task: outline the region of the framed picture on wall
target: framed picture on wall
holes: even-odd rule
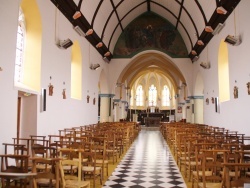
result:
[[[182,106],[178,106],[178,113],[182,113]]]

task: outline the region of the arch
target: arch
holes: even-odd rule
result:
[[[74,41],[72,48],[71,54],[72,52],[71,61],[71,98],[77,99],[81,100],[82,98],[82,60],[81,49],[78,41]]]
[[[174,88],[173,88],[176,93],[177,93],[178,82],[179,83],[186,83],[186,81],[183,75],[180,70],[171,60],[161,53],[156,51],[152,52],[153,51],[145,51],[144,53],[140,54],[136,57],[124,68],[119,77],[118,80],[119,83],[123,83],[126,81],[129,87],[132,88],[132,86],[139,77],[144,74],[148,72],[156,72],[168,78],[171,82]]]
[[[219,89],[219,98],[220,102],[224,102],[230,100],[230,96],[229,79],[229,66],[228,51],[228,47],[226,43],[222,40],[220,43],[218,57],[218,71]]]
[[[40,91],[41,85],[41,64],[42,32],[42,25],[40,12],[37,4],[35,0],[22,0],[21,5],[25,18],[26,24],[26,40],[24,54],[24,67],[23,82],[24,86],[22,87],[27,87],[32,90],[36,91]]]

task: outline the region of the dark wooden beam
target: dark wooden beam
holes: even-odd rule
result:
[[[150,12],[151,10],[151,6],[150,1],[152,0],[147,0],[147,11]]]
[[[207,24],[208,25],[212,27],[214,29],[221,23],[223,24],[230,15],[234,10],[238,4],[241,0],[229,0],[231,1],[225,0],[221,0],[220,3],[220,5],[224,7],[227,11],[227,14],[218,14],[216,10],[215,8],[215,10]],[[203,46],[199,45],[196,43],[192,49],[193,50],[195,50],[197,54],[198,57],[205,48],[206,46],[214,36],[212,33],[206,32],[204,29],[203,31],[199,37],[198,39],[203,41],[204,45]],[[190,53],[189,56],[191,60],[196,56]]]
[[[178,16],[175,28],[177,30],[180,19],[182,13],[184,0],[182,0],[181,4],[180,5],[179,15]]]
[[[121,21],[119,17],[118,13],[114,4],[113,0],[110,0],[111,3],[114,11],[116,15],[118,22],[121,28],[121,29],[123,33],[124,29],[121,23]]]

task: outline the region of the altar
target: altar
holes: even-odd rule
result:
[[[164,113],[143,113],[139,114],[140,119],[141,123],[141,124],[145,124],[145,126],[150,125],[159,125],[162,120],[163,122],[164,117]]]
[[[159,127],[160,126],[161,118],[162,117],[145,117],[145,126],[148,127]]]

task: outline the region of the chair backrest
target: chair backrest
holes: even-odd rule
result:
[[[37,173],[35,180],[36,182],[38,179],[38,183],[39,183],[39,179],[45,180],[49,180],[47,182],[48,185],[52,186],[52,181],[55,180],[55,187],[58,188],[59,186],[59,178],[60,180],[59,171],[59,165],[60,159],[58,158],[41,158],[33,157],[35,158],[31,158],[32,162],[32,172]],[[37,169],[38,166],[42,166],[40,165],[44,166],[43,170],[39,169]],[[43,182],[44,184],[44,181]]]
[[[245,170],[250,168],[250,163],[225,163],[223,164],[225,171],[224,169],[225,184],[225,188],[238,187],[244,187],[244,184],[247,183],[249,184],[250,182],[250,178],[248,178],[244,175],[241,174],[245,174],[240,172],[245,172]],[[235,177],[233,178],[231,178],[229,174],[230,170],[233,170],[235,173]]]
[[[227,151],[219,150],[202,150],[202,158],[201,162],[202,170],[202,177],[203,187],[208,187],[205,185],[209,182],[210,184],[211,182],[216,183],[220,183],[222,186],[223,180],[220,173],[223,171],[223,165],[222,165],[224,161],[219,160],[221,159],[223,160],[225,159],[225,155],[221,156],[221,153],[219,157],[218,153],[225,152]],[[206,176],[206,175],[209,170],[210,172],[211,176]]]
[[[59,166],[61,177],[61,181],[64,188],[67,180],[74,180],[81,181],[81,177],[82,169],[81,171],[82,161],[82,154],[83,150],[69,149],[62,148],[64,149],[61,149],[60,153],[62,156],[62,151],[66,152],[66,150],[68,150],[68,152],[77,152],[78,154],[78,160],[68,158],[66,159],[62,159]],[[64,168],[66,166],[71,168],[67,168],[68,173],[65,173]],[[77,174],[74,173],[75,168],[77,168]]]
[[[54,158],[58,156],[57,152],[57,148],[53,147],[49,147],[38,144],[34,144],[31,148],[32,152],[32,157],[38,157],[47,158],[51,157]]]
[[[7,154],[5,155],[0,155],[1,161],[1,172],[21,173],[27,173],[28,171],[28,167],[29,155],[19,155]]]

